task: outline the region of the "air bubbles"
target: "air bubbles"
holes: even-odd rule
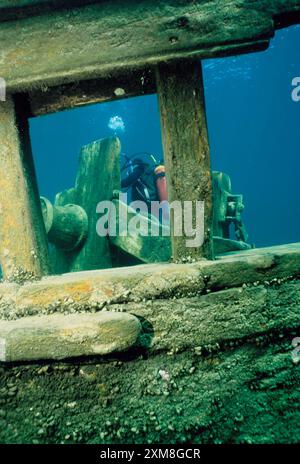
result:
[[[125,132],[125,124],[121,116],[116,115],[111,117],[110,118],[108,124],[108,128],[112,130],[116,133],[121,133]]]

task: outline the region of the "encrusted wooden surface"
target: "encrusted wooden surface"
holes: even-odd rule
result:
[[[0,261],[4,277],[11,280],[35,276],[40,277],[48,273],[48,254],[46,234],[40,208],[35,174],[30,147],[24,102],[19,100],[15,101],[9,97],[6,102],[1,102],[0,107],[0,167],[1,171],[0,180]]]
[[[137,318],[129,314],[102,312],[97,314],[81,314],[65,316],[60,314],[38,317],[28,317],[13,321],[0,321],[0,361],[6,362],[39,360],[44,359],[60,359],[84,356],[103,355],[128,349],[134,345],[139,335],[141,326]]]
[[[204,88],[201,63],[197,62],[182,62],[175,65],[159,66],[156,71],[156,76],[164,153],[164,159],[166,166],[168,197],[169,202],[179,202],[184,212],[185,225],[180,227],[180,218],[176,217],[171,209],[172,251],[173,259],[175,260],[191,257],[198,259],[203,258],[213,259],[213,237],[212,180],[204,97]],[[186,222],[200,233],[199,244],[187,236]],[[184,204],[186,200],[191,207],[189,221],[186,220],[187,212]],[[202,216],[198,201],[204,202],[204,222]],[[175,234],[179,224],[179,233]],[[196,243],[192,248],[191,243]]]
[[[124,268],[72,273],[59,276],[46,277],[36,282],[30,282],[24,285],[5,283],[0,284],[0,319],[13,319],[27,315],[57,312],[71,313],[75,312],[99,310],[114,304],[137,303],[160,299],[172,300],[174,298],[192,297],[227,288],[238,287],[248,283],[262,284],[300,275],[300,244],[296,244],[228,254],[214,261],[203,261],[186,264],[167,264],[141,265]]]
[[[299,334],[299,281],[288,282],[265,289],[253,287],[239,292],[237,288],[196,299],[176,301],[172,312],[172,301],[155,302],[157,312],[145,307],[144,315],[158,318],[157,325],[144,322],[144,345],[119,355],[98,356],[66,363],[44,362],[26,364],[1,364],[0,369],[0,443],[188,443],[299,443],[300,365],[292,355],[294,349],[292,342]],[[156,344],[150,350],[148,341]]]
[[[0,76],[6,79],[9,90],[21,90],[108,75],[112,73],[184,58],[201,58],[240,53],[266,48],[276,28],[299,20],[300,0],[243,1],[235,0],[230,2],[223,0],[183,2],[179,0],[118,0],[116,1],[105,1],[72,9],[53,10],[45,14],[28,16],[22,19],[11,19],[0,23],[0,39],[1,45]],[[16,18],[20,15],[20,10],[16,8],[15,13]],[[7,1],[1,5],[7,8]],[[17,7],[18,1],[11,5]],[[19,6],[27,4],[20,1]]]
[[[36,325],[35,337],[46,332],[45,321],[62,318],[66,325],[71,324],[75,312],[100,310],[89,316],[101,318],[107,311],[117,311],[116,316],[127,316],[123,312],[134,314],[140,321],[142,329],[136,343],[127,352],[57,363],[44,361],[27,364],[4,363],[0,364],[0,442],[6,443],[207,443],[299,443],[299,392],[300,358],[295,355],[295,340],[299,337],[300,319],[300,280],[285,277],[300,274],[300,244],[270,249],[253,250],[225,257],[218,261],[181,265],[150,266],[73,274],[66,276],[44,278],[41,282],[23,285],[1,284],[0,319],[19,319],[0,323],[15,328]],[[47,352],[62,348],[54,342],[47,347]],[[35,356],[42,358],[45,352],[34,346]],[[106,307],[92,303],[101,301],[101,295],[106,297]],[[224,291],[213,291],[228,285],[235,287]],[[18,355],[22,354],[23,345],[16,343]],[[82,302],[77,307],[68,295]],[[240,285],[244,278],[253,285]],[[88,296],[88,304],[84,305],[83,296]],[[52,312],[65,315],[45,315]],[[78,351],[85,346],[72,347]],[[55,303],[47,306],[47,300]]]
[[[59,274],[66,272],[108,268],[112,267],[112,263],[109,242],[107,236],[99,236],[96,230],[96,225],[100,215],[97,214],[97,205],[103,201],[110,201],[113,197],[113,190],[120,190],[120,164],[119,159],[121,147],[118,137],[110,137],[112,138],[100,139],[82,147],[79,159],[79,166],[75,184],[75,187],[57,194],[55,204],[61,206],[69,203],[73,203],[82,207],[86,214],[88,221],[88,227],[86,238],[80,246],[69,251],[61,248],[56,248],[50,257],[53,262],[54,273]]]

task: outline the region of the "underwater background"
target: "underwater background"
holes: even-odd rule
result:
[[[299,241],[300,229],[299,180],[300,165],[299,146],[300,104],[292,100],[292,79],[300,74],[300,25],[278,31],[268,51],[221,59],[203,60],[203,66],[212,169],[225,172],[231,177],[233,194],[243,193],[245,206],[244,219],[249,236],[249,242],[259,247]],[[97,104],[31,119],[30,126],[32,145],[40,193],[53,201],[55,194],[74,185],[80,148],[95,140],[117,134],[122,144],[122,152],[129,156],[141,151],[153,152],[158,158],[162,158],[162,149],[158,108],[156,94],[107,103]]]

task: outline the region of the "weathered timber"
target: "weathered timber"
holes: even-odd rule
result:
[[[116,234],[110,235],[109,239],[112,244],[145,263],[166,262],[170,261],[171,257],[171,249],[170,232],[169,227],[161,225],[155,217],[138,213],[132,208],[120,200],[113,200],[116,210]],[[130,220],[135,220],[140,231],[138,235],[133,235],[130,231]],[[125,235],[119,234],[122,227],[126,226],[127,234]],[[124,223],[122,226],[122,220],[119,218],[123,218]],[[158,235],[154,236],[154,231]]]
[[[72,264],[75,258],[74,250],[67,250],[56,246],[50,248],[50,259],[51,269],[53,274],[58,274],[66,272],[69,272],[72,267]],[[76,200],[75,195],[76,193],[75,188],[71,188],[59,193],[55,196],[54,208],[63,208],[69,204],[73,204]],[[84,236],[85,241],[88,230],[88,219],[85,211],[85,215],[87,222],[87,230]],[[47,224],[46,227],[47,230]]]
[[[71,273],[59,276],[46,277],[37,282],[32,282],[22,286],[16,284],[0,283],[0,318],[10,318],[21,317],[27,314],[38,314],[43,311],[51,313],[55,311],[67,313],[102,308],[109,304],[137,302],[144,302],[155,299],[169,299],[175,297],[189,297],[226,288],[240,287],[244,284],[261,282],[262,283],[294,276],[300,276],[300,244],[294,244],[255,250],[241,251],[219,257],[214,261],[203,260],[195,263],[179,264],[155,264],[141,265],[123,268]]]
[[[156,218],[150,215],[145,215],[137,213],[134,209],[121,201],[114,200],[113,203],[116,208],[116,234],[109,236],[109,241],[115,246],[144,263],[161,263],[171,261],[172,252],[171,248],[170,227],[160,224]],[[248,244],[240,241],[232,240],[221,237],[213,237],[213,244],[215,255],[222,254],[232,251],[245,250],[252,248]],[[121,224],[122,220],[127,224],[127,230],[129,230],[129,224],[132,219],[136,220],[141,233],[135,235],[128,233],[125,235],[120,234]],[[157,236],[152,233],[155,231]],[[124,218],[121,220],[120,217]]]
[[[242,250],[248,250],[252,248],[249,244],[242,241],[240,241],[228,239],[221,237],[214,236],[213,239],[213,246],[215,255],[222,255],[227,253],[234,252]]]
[[[202,225],[202,216],[200,222],[196,225],[195,215],[197,201],[204,201],[204,240],[202,245],[193,248],[187,246],[188,235],[184,225],[181,235],[175,236],[175,230],[176,224],[174,220],[175,216],[171,210],[172,244],[173,259],[177,260],[189,257],[198,259],[204,257],[211,260],[213,256],[212,235],[212,178],[210,164],[208,137],[206,121],[202,69],[199,62],[182,62],[174,65],[164,65],[157,68],[156,75],[161,122],[168,190],[168,199],[170,203],[179,201],[184,211],[183,202],[187,201],[192,203],[193,211],[193,227],[199,230]]]
[[[128,0],[126,1],[102,2],[92,5],[86,5],[76,9],[69,8],[17,19],[20,12],[15,1],[15,19],[0,23],[1,58],[0,63],[0,75],[7,80],[8,89],[12,91],[29,89],[93,78],[127,70],[132,70],[168,61],[189,58],[197,59],[253,51],[259,49],[265,49],[276,28],[299,20],[300,0],[278,0],[243,2],[236,0],[229,3],[225,0],[183,2],[178,0]]]
[[[145,70],[130,74],[116,77],[103,78],[73,83],[29,92],[29,96],[31,107],[31,112],[33,116],[37,116],[60,111],[88,104],[101,103],[114,100],[155,93],[156,89],[152,70]]]
[[[8,97],[6,102],[1,102],[0,109],[0,211],[0,258],[4,279],[16,280],[34,276],[39,277],[48,273],[48,259],[47,240],[40,206],[35,174],[30,146],[26,117],[23,100],[17,99],[16,104],[12,98]]]
[[[68,357],[108,353],[128,348],[134,344],[153,353],[172,350],[176,352],[197,347],[204,348],[212,346],[229,346],[232,341],[239,343],[255,339],[260,336],[264,337],[295,331],[300,327],[300,281],[294,281],[272,286],[255,286],[244,288],[235,288],[199,296],[168,299],[163,298],[145,302],[116,303],[108,305],[105,311],[94,314],[81,313],[77,314],[56,314],[22,317],[15,321],[0,321],[0,360],[7,361],[38,359],[62,359]],[[140,327],[132,314],[140,320],[143,328],[139,338]],[[57,312],[62,311],[62,307],[58,307]]]
[[[52,243],[63,250],[72,251],[82,244],[86,238],[88,229],[88,219],[85,211],[80,206],[72,204],[67,204],[64,206],[53,206],[50,201],[43,197],[40,197],[41,203],[42,211],[48,239]]]
[[[45,359],[60,359],[91,355],[102,355],[126,350],[136,343],[141,328],[140,323],[136,317],[125,313],[113,313],[106,312],[97,314],[84,314],[67,316],[55,315],[23,318],[16,321],[0,321],[0,361],[4,362],[40,360]]]
[[[53,273],[58,274],[69,272],[107,268],[112,267],[112,262],[110,246],[107,236],[98,236],[96,228],[98,219],[97,208],[98,203],[102,201],[110,201],[113,197],[113,192],[120,189],[120,164],[119,160],[120,150],[120,142],[117,137],[98,140],[81,148],[79,164],[75,187],[57,194],[55,199],[54,210],[63,211],[72,204],[72,209],[80,208],[79,223],[76,224],[79,241],[71,248],[62,247],[59,243],[59,232],[48,238],[56,245],[51,253],[51,261]],[[62,221],[66,220],[65,226],[69,227],[67,223],[68,215]],[[64,223],[59,225],[64,228]]]
[[[116,304],[111,306],[115,311],[127,311],[138,316],[145,321],[145,339],[140,342],[154,352],[165,350],[179,351],[196,347],[206,347],[218,345],[230,345],[231,341],[252,340],[259,336],[296,330],[300,327],[300,281],[296,281],[278,286],[255,286],[247,288],[235,288],[199,296],[173,299],[159,299],[147,304],[139,303]],[[152,331],[147,330],[150,325]],[[280,298],[280,304],[277,303]]]
[[[97,206],[99,202],[112,200],[114,190],[120,190],[120,154],[121,146],[118,138],[112,137],[113,138],[102,139],[85,146],[81,150],[78,170],[75,188],[75,199],[74,203],[82,207],[86,212],[88,219],[88,229],[87,238],[83,246],[78,253],[74,253],[74,260],[70,271],[77,271],[107,268],[112,266],[108,237],[98,236],[96,227],[99,216],[97,213]]]

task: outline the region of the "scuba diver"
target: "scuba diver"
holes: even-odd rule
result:
[[[130,193],[131,201],[142,201],[147,203],[149,215],[151,212],[151,202],[156,201],[161,203],[166,202],[162,205],[163,215],[166,220],[166,211],[167,193],[165,169],[163,162],[164,161],[158,162],[154,155],[147,152],[139,152],[130,157],[124,154],[125,162],[121,170],[122,177],[121,184],[121,189]]]

